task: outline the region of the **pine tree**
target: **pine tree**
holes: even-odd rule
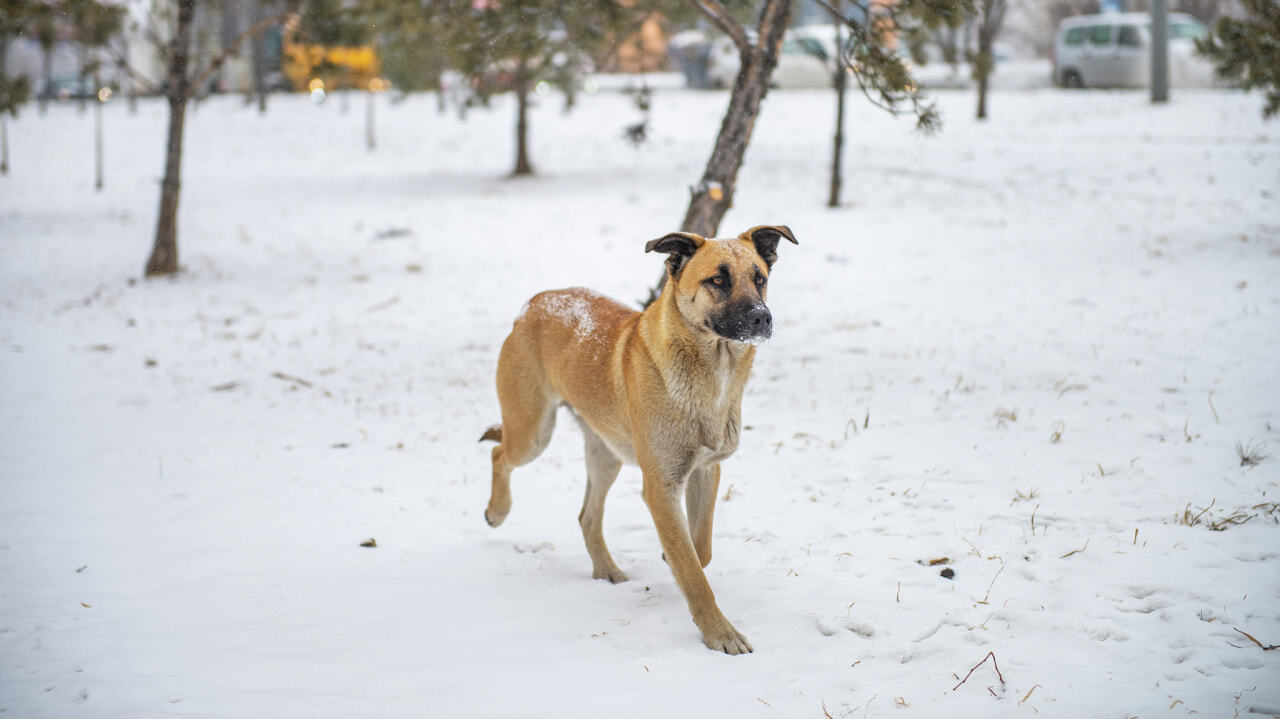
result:
[[[510,89],[516,97],[516,153],[512,176],[534,174],[529,151],[529,111],[533,92],[541,85],[557,87],[566,97],[566,106],[572,106],[579,81],[591,68],[591,59],[604,46],[631,33],[650,11],[650,6],[640,2],[626,4],[613,0],[449,0],[437,8],[434,28],[444,33],[437,41],[444,49],[450,65],[468,79],[476,102],[487,102],[489,95]]]
[[[1240,0],[1248,15],[1243,20],[1222,16],[1210,35],[1197,41],[1197,49],[1215,64],[1218,76],[1224,80],[1237,83],[1245,90],[1259,88],[1265,90],[1264,118],[1270,118],[1280,112],[1280,0]]]

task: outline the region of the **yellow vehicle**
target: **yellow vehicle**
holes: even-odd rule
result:
[[[385,84],[385,80],[381,78],[381,65],[379,57],[371,45],[352,47],[329,46],[296,42],[293,22],[283,32],[282,55],[282,69],[295,91],[313,91],[318,87],[326,91],[338,89],[365,89],[380,90]]]

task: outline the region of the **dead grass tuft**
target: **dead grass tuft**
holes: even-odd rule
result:
[[[1062,420],[1056,420],[1049,438],[1051,443],[1060,443],[1062,439],[1062,435],[1065,430],[1065,422]]]
[[[1250,467],[1258,465],[1263,461],[1271,457],[1263,451],[1269,446],[1264,442],[1254,445],[1252,438],[1246,444],[1236,440],[1235,446],[1237,454],[1240,459],[1240,466],[1245,467]]]
[[[1268,517],[1280,524],[1280,502],[1267,502],[1256,504],[1250,507],[1239,507],[1229,511],[1225,510],[1212,511],[1217,501],[1213,498],[1207,507],[1193,509],[1189,502],[1175,517],[1175,523],[1189,527],[1204,526],[1213,531],[1224,531],[1229,528],[1241,525],[1261,517]]]

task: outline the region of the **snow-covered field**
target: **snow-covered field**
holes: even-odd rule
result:
[[[761,223],[790,224],[801,244],[784,246],[771,283],[775,338],[760,350],[744,404],[744,441],[724,470],[709,577],[723,611],[754,644],[755,654],[732,658],[705,649],[660,553],[634,468],[625,468],[608,504],[605,537],[630,583],[594,582],[576,519],[585,483],[580,432],[565,416],[545,456],[514,474],[514,512],[499,530],[485,525],[490,448],[475,441],[499,416],[492,381],[498,347],[523,301],[541,289],[585,284],[628,302],[642,296],[663,265],[643,244],[676,228],[721,118],[724,93],[659,92],[647,147],[635,151],[620,138],[636,113],[621,94],[587,96],[569,116],[549,97],[533,116],[535,180],[510,180],[512,112],[506,98],[463,122],[426,97],[378,107],[378,150],[363,149],[364,105],[277,97],[265,118],[230,97],[202,104],[190,118],[180,226],[184,274],[171,280],[140,281],[156,214],[164,106],[107,106],[107,189],[92,191],[91,119],[67,105],[11,123],[12,169],[0,190],[0,711],[13,717],[888,717],[1280,715],[1280,651],[1263,651],[1280,637],[1280,124],[1260,121],[1261,98],[1228,92],[1176,92],[1169,106],[1152,107],[1143,93],[996,92],[987,124],[971,121],[972,93],[937,94],[947,125],[932,139],[856,100],[849,121],[845,207],[824,208],[833,101],[826,92],[774,92],[767,101],[724,235]],[[1243,467],[1235,445],[1269,457]]]

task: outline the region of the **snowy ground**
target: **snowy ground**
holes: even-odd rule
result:
[[[92,192],[90,117],[63,106],[12,123],[13,167],[0,192],[0,714],[19,717],[503,717],[1243,716],[1280,714],[1280,654],[1252,643],[1280,644],[1280,210],[1280,124],[1260,121],[1261,98],[1226,92],[1177,92],[1169,106],[1151,107],[1144,94],[1042,91],[994,94],[988,124],[971,121],[971,93],[937,94],[947,125],[936,139],[853,102],[845,208],[824,208],[833,100],[824,92],[778,92],[769,96],[724,234],[762,223],[789,223],[801,244],[783,247],[770,289],[776,337],[761,349],[744,404],[744,442],[725,468],[709,577],[724,611],[757,651],[735,658],[705,650],[661,555],[630,467],[611,495],[604,532],[630,583],[595,582],[576,522],[584,481],[580,433],[565,417],[547,454],[515,475],[513,514],[499,530],[484,525],[490,450],[475,440],[499,416],[492,381],[498,347],[522,303],[537,290],[581,284],[633,301],[661,271],[643,242],[675,229],[720,120],[725,94],[664,91],[656,97],[650,144],[637,152],[620,139],[635,112],[620,94],[590,96],[569,116],[549,98],[533,116],[535,180],[509,181],[511,112],[505,98],[463,123],[423,98],[379,106],[379,149],[363,149],[364,105],[277,97],[265,118],[229,98],[205,103],[190,117],[179,240],[186,272],[173,280],[139,281],[153,228],[164,120],[160,103],[107,106],[107,189]],[[1237,441],[1274,455],[1242,467]]]

